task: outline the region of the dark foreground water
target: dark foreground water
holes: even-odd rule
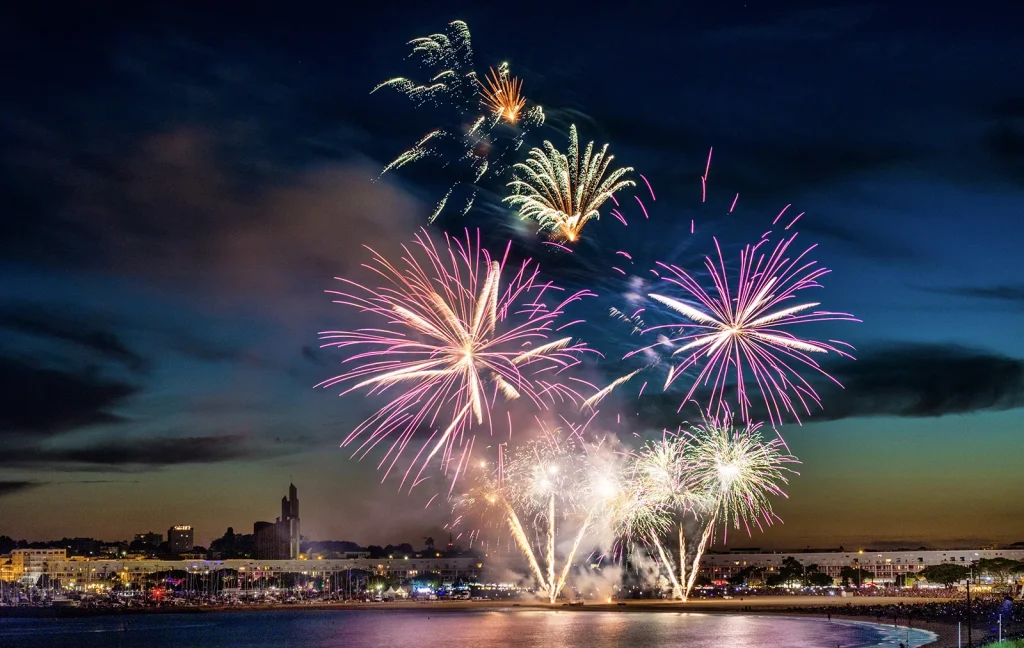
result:
[[[929,633],[860,623],[772,616],[691,613],[492,610],[485,611],[365,610],[277,611],[200,614],[170,614],[72,619],[0,619],[0,645],[4,648],[308,648],[387,648],[395,646],[418,648],[483,648],[493,646],[556,648],[678,647],[693,648],[745,648],[767,646],[774,648],[862,648],[899,645],[902,640],[910,648],[920,646],[933,638]]]

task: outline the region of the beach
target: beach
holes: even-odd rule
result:
[[[370,609],[381,611],[392,610],[427,610],[441,614],[458,611],[498,609],[551,610],[582,613],[595,612],[611,612],[628,613],[636,612],[741,614],[826,618],[831,614],[833,619],[894,625],[892,617],[880,618],[875,614],[857,612],[868,606],[901,605],[905,607],[948,600],[931,598],[891,597],[757,596],[728,599],[695,599],[686,603],[658,600],[625,600],[608,603],[587,602],[582,605],[554,604],[520,601],[399,601],[376,603],[348,602],[310,604],[170,606],[151,608],[42,608],[38,607],[0,608],[0,617],[81,617],[120,614],[226,613],[259,611],[267,613],[285,613],[298,610],[333,610],[338,611]],[[957,626],[955,621],[916,620],[911,607],[910,627],[930,631],[937,635],[936,641],[928,644],[929,648],[955,648],[957,644]],[[979,622],[974,625],[974,641],[980,641],[986,630]],[[907,617],[901,614],[895,624],[901,627],[907,626]]]

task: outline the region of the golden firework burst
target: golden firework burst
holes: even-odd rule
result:
[[[501,119],[513,124],[517,122],[520,111],[526,106],[526,99],[521,95],[522,81],[509,75],[507,64],[502,64],[497,71],[491,67],[488,74],[480,84],[480,94],[484,105]]]

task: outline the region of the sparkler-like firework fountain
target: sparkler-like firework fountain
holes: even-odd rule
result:
[[[497,509],[515,545],[527,560],[536,583],[550,603],[554,603],[563,590],[582,543],[597,521],[619,498],[620,486],[612,455],[603,450],[601,443],[585,444],[579,436],[562,437],[560,430],[554,430],[524,444],[495,472],[484,462],[477,473],[476,482],[470,492],[457,499],[457,506],[465,508]],[[567,541],[569,549],[559,554],[560,539]]]

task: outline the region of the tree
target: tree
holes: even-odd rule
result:
[[[844,566],[840,572],[840,577],[844,586],[848,585],[852,582],[857,585],[863,584],[867,580],[873,580],[876,574],[867,570],[848,566]]]
[[[795,582],[802,582],[805,572],[805,568],[802,563],[791,556],[784,558],[777,572],[766,577],[765,581],[768,586],[777,586]]]
[[[999,582],[1004,583],[1008,582],[1015,569],[1023,565],[1020,562],[1003,557],[988,559],[979,559],[976,564],[977,568],[980,573],[986,573],[998,579]]]
[[[834,584],[833,578],[825,573],[814,570],[807,573],[805,580],[806,585],[819,587],[827,587]]]
[[[961,581],[965,579],[969,573],[969,568],[963,565],[948,563],[932,565],[920,570],[919,574],[929,581],[941,583],[948,588],[953,584]]]
[[[427,549],[433,551],[435,546],[435,542],[433,537],[425,537],[424,539],[425,545]]]
[[[744,585],[754,578],[761,576],[764,568],[753,565],[749,565],[738,572],[727,578],[727,580],[730,585],[737,586]]]

